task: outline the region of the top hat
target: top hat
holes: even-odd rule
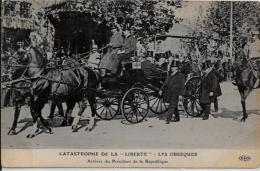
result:
[[[179,67],[181,63],[179,61],[175,60],[173,60],[170,66],[171,68],[174,67]]]
[[[208,69],[207,68],[207,66],[205,62],[203,63],[202,64],[201,69],[204,70]]]
[[[212,64],[211,60],[206,60],[205,63],[208,68],[212,66]]]
[[[153,53],[155,52],[151,51],[147,51],[147,57],[153,57]]]
[[[205,70],[211,67],[212,65],[211,61],[210,60],[206,60],[206,61],[202,63],[202,65],[201,69],[204,70]]]

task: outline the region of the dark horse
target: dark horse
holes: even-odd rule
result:
[[[45,59],[41,53],[35,48],[30,48],[28,52],[24,56],[22,60],[27,61],[28,69],[28,74],[31,78],[31,90],[32,98],[30,98],[31,111],[33,119],[33,126],[30,133],[26,136],[29,138],[32,138],[38,133],[37,122],[41,122],[44,127],[52,134],[52,130],[50,127],[48,122],[42,116],[41,112],[45,104],[50,99],[56,101],[66,101],[67,105],[67,109],[63,123],[67,123],[69,118],[76,103],[78,102],[80,109],[78,115],[74,119],[72,124],[72,128],[73,132],[77,132],[78,128],[77,126],[80,118],[86,107],[87,99],[90,105],[92,113],[90,121],[87,128],[89,131],[93,129],[95,120],[94,119],[96,113],[95,110],[95,95],[98,83],[98,76],[91,70],[87,68],[79,66],[74,68],[69,69],[60,71],[60,70],[49,68],[48,70],[46,67]]]
[[[238,88],[239,92],[241,96],[241,102],[243,110],[243,117],[241,118],[241,122],[243,122],[247,119],[248,115],[246,109],[246,99],[250,93],[253,89],[260,88],[259,79],[260,66],[258,60],[260,60],[260,58],[249,59],[243,58],[243,60],[241,60],[241,63],[234,66],[234,68],[236,71],[236,79],[235,77],[236,84]]]
[[[11,98],[13,103],[15,111],[14,112],[14,117],[12,125],[9,131],[8,130],[8,135],[15,135],[17,134],[16,129],[21,109],[22,106],[26,104],[30,105],[30,99],[32,96],[30,88],[31,88],[31,82],[30,78],[28,74],[27,66],[23,65],[25,64],[23,63],[27,61],[21,61],[16,55],[12,57],[11,56],[10,61],[12,61],[12,65],[8,62],[12,67],[11,81],[2,84],[6,85],[7,91],[5,97],[5,104],[10,104]],[[42,69],[37,67],[36,66],[35,71],[36,72],[38,72]],[[64,109],[59,109],[59,112],[62,113]],[[52,104],[62,105],[57,102],[56,102]],[[52,110],[50,115],[54,113]],[[23,54],[19,54],[20,56],[25,55]]]
[[[13,68],[12,69],[11,80],[6,83],[3,83],[3,85],[6,85],[7,91],[5,97],[5,104],[11,103],[10,102],[12,98],[12,101],[15,109],[13,123],[11,128],[8,133],[8,135],[15,135],[17,134],[16,129],[19,116],[20,112],[22,106],[29,102],[29,99],[31,95],[30,88],[31,84],[29,80],[24,79],[27,73],[26,71],[27,71],[25,67],[20,67],[14,66],[17,65],[22,61],[19,61],[18,56],[15,55],[9,59],[8,63],[11,65],[14,65]],[[12,61],[12,64],[10,64],[9,60],[10,61]]]

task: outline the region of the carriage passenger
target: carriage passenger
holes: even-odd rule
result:
[[[144,43],[142,39],[139,39],[137,42],[136,46],[137,50],[137,56],[144,57],[146,52],[146,50],[144,46]]]
[[[157,69],[158,67],[152,62],[154,61],[152,57],[148,57],[143,61],[141,63],[141,67],[144,73],[145,78],[150,79],[154,79],[152,78],[158,77],[159,74],[161,74],[161,71]]]
[[[130,31],[127,30],[124,32],[125,38],[123,46],[123,50],[125,50],[125,54],[129,54],[134,52],[136,50],[137,46],[137,40],[135,36],[134,35],[134,30],[132,29],[130,29]]]
[[[167,112],[167,115],[166,124],[169,124],[172,118],[173,113],[175,116],[173,122],[177,122],[180,121],[179,113],[178,108],[178,104],[180,99],[182,99],[182,95],[184,90],[185,78],[184,74],[181,73],[179,68],[180,68],[179,62],[172,62],[170,68],[170,72],[166,79],[166,80],[161,88],[160,92],[159,90],[159,95],[163,95],[163,99],[167,102],[169,103],[169,108]]]
[[[120,49],[121,49],[124,42],[123,41],[122,31],[121,27],[117,24],[117,27],[115,26],[112,27],[112,37],[110,38],[110,42],[108,46],[108,50],[101,60],[100,63],[99,67],[101,70],[101,77],[103,77],[106,75],[107,71],[112,72],[110,73],[114,74],[117,72],[117,68],[119,63],[119,58],[118,53]]]

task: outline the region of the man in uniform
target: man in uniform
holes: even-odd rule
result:
[[[170,67],[170,72],[166,79],[166,80],[161,88],[160,92],[159,90],[159,95],[162,95],[163,93],[163,99],[167,102],[169,103],[169,108],[167,112],[167,115],[166,124],[169,124],[172,118],[172,115],[175,114],[175,116],[173,122],[177,122],[180,121],[178,106],[179,100],[181,100],[184,89],[185,79],[185,75],[181,73],[178,66],[180,65],[179,62],[173,62]]]
[[[99,65],[100,61],[100,54],[97,50],[97,45],[95,44],[93,44],[93,50],[89,57],[88,61],[87,62],[87,66],[92,69],[97,69]]]
[[[247,38],[243,38],[241,41],[241,49],[237,52],[235,60],[235,64],[236,68],[235,73],[235,80],[234,80],[231,82],[235,85],[241,85],[243,84],[239,78],[240,78],[243,67],[247,65],[249,58],[249,46],[247,40]]]

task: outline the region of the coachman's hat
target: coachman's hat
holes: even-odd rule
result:
[[[153,53],[155,52],[151,51],[147,51],[147,57],[153,57]]]
[[[173,60],[170,66],[171,68],[174,67],[179,67],[181,63],[179,61],[175,60]]]

